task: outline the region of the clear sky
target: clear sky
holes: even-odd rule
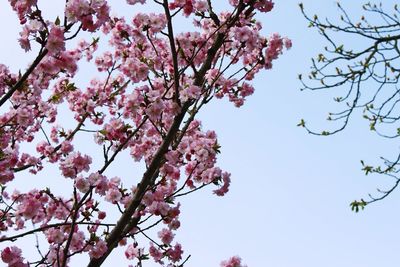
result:
[[[368,193],[375,193],[376,187],[389,185],[387,178],[376,176],[366,176],[362,173],[360,161],[375,162],[379,156],[395,157],[399,147],[393,141],[380,138],[368,131],[368,123],[356,115],[347,130],[335,136],[327,137],[310,136],[296,125],[302,117],[316,129],[325,129],[331,126],[325,119],[328,112],[337,110],[332,103],[332,94],[321,92],[300,92],[297,74],[308,72],[311,58],[326,46],[315,30],[307,28],[308,24],[300,13],[297,0],[277,1],[274,12],[260,17],[263,22],[265,33],[279,32],[293,40],[293,48],[274,63],[273,70],[260,75],[255,83],[256,91],[243,108],[237,109],[223,102],[215,102],[207,107],[201,115],[204,128],[217,130],[223,153],[219,157],[220,166],[233,173],[231,191],[226,197],[218,198],[207,190],[193,194],[183,200],[182,225],[175,238],[182,243],[186,252],[193,255],[186,267],[217,266],[221,260],[233,255],[240,255],[249,267],[374,267],[378,266],[393,267],[399,265],[400,216],[397,210],[400,198],[398,191],[384,201],[371,205],[363,212],[356,214],[350,211],[349,203],[355,199],[366,198]],[[0,30],[5,37],[1,44],[0,62],[10,65],[15,69],[25,65],[26,59],[16,46],[17,23],[9,24],[9,18],[16,22],[5,0],[0,5]],[[304,4],[309,13],[332,17],[338,14],[335,2],[328,0],[320,1],[304,0]],[[344,6],[353,14],[359,14],[362,1],[352,1]],[[388,7],[397,1],[384,1]],[[105,266],[116,266],[109,261]],[[132,171],[127,167],[121,173]]]

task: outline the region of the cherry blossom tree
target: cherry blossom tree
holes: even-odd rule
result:
[[[110,0],[65,0],[64,13],[55,18],[44,17],[39,0],[8,0],[18,17],[21,27],[19,45],[28,53],[37,53],[32,63],[19,73],[13,73],[6,64],[0,64],[0,176],[1,196],[0,201],[1,259],[8,267],[25,266],[70,266],[75,256],[86,255],[86,266],[100,266],[116,247],[122,247],[133,266],[143,266],[148,260],[163,266],[183,266],[187,261],[182,245],[173,238],[179,228],[180,198],[207,186],[215,186],[214,194],[221,197],[229,191],[230,174],[217,167],[217,155],[220,151],[216,133],[211,130],[204,130],[196,115],[211,100],[225,98],[239,108],[254,91],[251,82],[260,71],[270,69],[283,50],[291,47],[291,41],[275,33],[267,37],[261,35],[262,24],[257,20],[257,13],[271,12],[274,3],[269,0],[228,0],[227,11],[217,12],[211,0],[159,0],[147,1],[156,6],[160,13],[136,13],[129,19],[113,14]],[[23,176],[32,176],[32,181],[54,165],[59,171],[58,179],[69,183],[64,195],[53,194],[53,188],[35,188],[33,181],[30,191],[11,190],[13,184]],[[131,156],[133,169],[133,160],[146,166],[140,178],[128,173],[123,177],[116,177],[109,170],[125,152]],[[97,70],[91,78],[76,81],[82,64],[92,64]],[[30,235],[45,241],[27,245],[36,248],[36,258],[26,258],[24,246],[15,245],[30,242]],[[193,23],[193,31],[178,32],[175,25],[178,19]],[[220,264],[226,267],[244,266],[236,255]],[[94,138],[85,145],[90,147],[91,154],[85,153],[77,141],[89,135]],[[126,8],[140,4],[146,11],[146,0],[126,0]],[[98,33],[101,38],[88,38],[88,33]],[[67,126],[66,121],[75,122],[73,127]]]

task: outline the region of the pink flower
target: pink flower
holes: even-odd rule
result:
[[[8,263],[12,263],[17,258],[21,257],[21,251],[18,247],[14,246],[10,247],[6,247],[1,253],[1,257],[3,261],[3,262]]]
[[[167,252],[168,257],[169,257],[172,262],[177,262],[181,260],[182,258],[183,251],[181,246],[178,242],[174,247],[169,249]]]
[[[235,38],[240,42],[247,42],[252,36],[252,32],[250,28],[248,27],[236,27],[235,30]]]
[[[158,249],[151,243],[150,245],[149,252],[149,253],[156,263],[157,262],[161,262],[161,260],[164,256],[162,252]]]
[[[90,186],[89,180],[82,177],[83,176],[78,176],[75,180],[75,186],[80,192],[85,193],[89,190]]]
[[[50,30],[46,44],[46,47],[51,55],[53,55],[57,53],[65,50],[64,33],[64,29],[61,27],[55,25],[54,24]]]
[[[60,164],[60,169],[65,177],[74,178],[79,173],[83,171],[89,171],[90,167],[89,166],[92,162],[92,160],[90,156],[84,155],[82,156],[80,152],[75,152],[73,153],[68,155]]]
[[[36,5],[37,4],[37,0],[9,0],[10,3],[14,11],[16,11],[20,20],[21,25],[22,24],[26,23],[26,16],[30,14],[32,11],[32,6]]]
[[[199,86],[191,85],[189,86],[180,92],[180,100],[183,102],[185,102],[189,100],[190,99],[197,99],[201,94],[201,89]]]
[[[262,12],[269,12],[273,9],[274,5],[274,3],[270,0],[258,0],[254,5],[255,8]]]
[[[180,221],[176,219],[174,219],[169,223],[168,227],[172,230],[177,230],[180,226]]]
[[[111,52],[106,51],[103,55],[96,58],[95,63],[99,71],[104,71],[112,67],[114,60],[113,62],[113,57],[111,53]]]
[[[110,202],[115,204],[116,203],[121,200],[122,195],[120,191],[116,188],[111,188],[113,189],[109,189],[106,194],[105,199]]]
[[[99,211],[98,214],[98,218],[101,220],[105,218],[106,216],[106,212],[102,211]]]
[[[241,262],[241,258],[237,256],[233,256],[235,257],[231,257],[229,260],[221,262],[220,266],[223,267],[247,267],[246,265],[242,265]]]
[[[282,38],[278,33],[275,33],[269,38],[268,42],[269,40],[268,46],[266,50],[265,59],[266,62],[264,67],[268,69],[272,67],[272,61],[278,58],[279,55],[282,54],[282,51],[284,43]],[[286,40],[287,45],[289,46],[292,44]]]
[[[168,214],[168,212],[170,209],[169,205],[167,203],[163,202],[154,201],[148,208],[150,213],[154,214],[155,215],[164,215],[164,216]]]
[[[69,142],[71,141],[64,141],[63,143],[62,141],[60,152],[64,154],[67,154],[73,151],[73,145]]]
[[[21,255],[21,251],[18,247],[14,246],[10,247],[7,247],[1,251],[1,258],[3,261],[3,262],[8,264],[8,267],[26,267],[30,266],[26,263],[23,263],[24,258]]]
[[[18,207],[18,213],[22,215],[25,219],[31,219],[35,217],[41,209],[41,204],[34,195],[26,195],[26,197],[23,201]]]
[[[66,5],[66,9],[65,12],[67,17],[69,21],[74,22],[80,21],[82,24],[82,29],[92,32],[96,31],[97,29],[109,20],[109,8],[105,0],[87,1],[89,0],[69,0]]]
[[[287,48],[285,49],[290,49],[292,46],[292,40],[291,40],[286,37],[283,38],[284,46]]]
[[[143,4],[147,1],[145,0],[126,0],[127,3],[131,5],[133,5],[137,3]]]
[[[164,244],[168,244],[169,245],[172,241],[175,235],[173,234],[171,230],[165,228],[158,232],[158,236]]]
[[[26,27],[24,27],[22,31],[20,33],[20,38],[18,39],[19,45],[20,43],[21,48],[25,50],[25,52],[29,52],[27,51],[31,50],[31,46],[29,38],[30,32],[28,28]]]
[[[17,116],[17,120],[19,124],[23,126],[27,126],[31,124],[33,122],[34,118],[34,114],[31,109],[25,108],[21,108],[23,109],[19,109]]]
[[[99,258],[104,255],[104,253],[108,250],[106,242],[102,240],[100,240],[96,242],[96,243],[89,252],[90,257],[93,258]]]
[[[129,58],[122,64],[121,68],[122,72],[129,77],[132,81],[136,83],[142,81],[143,81],[147,78],[149,71],[149,70],[148,66],[137,59],[133,58]]]
[[[85,239],[85,235],[82,231],[78,231],[74,233],[72,237],[70,250],[73,251],[73,252],[82,250],[85,247],[86,243]]]
[[[206,12],[208,9],[208,5],[207,1],[203,0],[197,0],[194,5],[194,7],[197,11],[202,12]]]
[[[64,237],[65,239],[63,232],[60,230],[55,228],[51,228],[47,230],[46,229],[45,234],[49,243],[62,244],[60,243],[64,242]]]
[[[151,106],[147,108],[146,112],[149,117],[153,120],[158,120],[161,114],[165,107],[163,100],[158,99],[150,105]]]
[[[125,255],[127,259],[132,260],[136,258],[139,258],[143,253],[143,249],[139,249],[138,247],[133,245],[134,244],[130,244],[125,251]]]
[[[230,182],[231,182],[230,178],[230,174],[225,172],[222,175],[222,179],[224,184],[219,189],[212,191],[218,196],[222,196],[226,194],[229,190]]]
[[[229,3],[233,6],[237,6],[239,2],[239,0],[229,0]]]

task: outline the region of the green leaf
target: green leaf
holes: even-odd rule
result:
[[[300,122],[300,123],[297,124],[298,127],[305,127],[305,122],[302,118]]]
[[[343,50],[343,45],[338,46],[335,50],[335,52],[341,53]]]
[[[99,238],[95,233],[91,233],[90,237],[90,241],[98,241],[99,239]]]
[[[376,129],[375,128],[376,122],[372,122],[371,124],[370,122],[370,129],[371,131],[375,131]]]
[[[101,37],[93,37],[92,39],[92,43],[93,45],[99,42],[100,38]]]
[[[220,150],[221,146],[216,142],[213,146],[214,147],[212,147],[214,151],[218,154],[222,153],[221,152]]]
[[[66,91],[75,91],[77,88],[74,83],[67,83],[65,87]]]
[[[56,20],[55,21],[55,25],[59,26],[61,22],[59,17],[57,16]]]
[[[362,165],[365,167],[362,169],[365,173],[365,175],[367,175],[373,171],[373,167],[368,165]]]
[[[350,204],[351,208],[351,210],[357,213],[361,210],[365,210],[364,209],[367,204],[362,198],[360,201],[356,201],[356,200],[354,201]]]

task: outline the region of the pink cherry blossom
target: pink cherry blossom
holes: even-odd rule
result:
[[[64,51],[65,49],[64,35],[64,31],[63,28],[55,25],[50,29],[46,45],[46,47],[48,50],[50,54],[55,54],[58,52]]]
[[[75,152],[73,153],[68,155],[60,164],[60,169],[65,177],[72,178],[76,177],[77,174],[83,171],[89,171],[89,165],[91,164],[92,160],[90,156],[85,155],[81,155],[81,153],[79,152]]]
[[[22,251],[17,247],[15,246],[11,246],[13,247],[6,247],[6,248],[2,250],[1,255],[3,262],[9,264],[6,266],[11,267],[26,267],[30,266],[26,263],[23,263],[24,258],[21,255]]]
[[[112,203],[116,203],[121,200],[122,195],[120,191],[117,189],[111,189],[107,191],[105,198],[108,201]]]
[[[132,244],[131,244],[129,245],[128,245],[126,250],[125,251],[125,255],[127,259],[132,260],[136,258],[139,258],[142,254],[143,256],[143,250]]]
[[[171,261],[173,262],[177,262],[181,260],[182,258],[183,251],[181,245],[178,243],[171,248],[167,251],[167,254]]]
[[[105,241],[101,240],[100,240],[96,242],[96,243],[91,249],[89,253],[90,257],[95,258],[100,258],[107,250],[107,245]]]
[[[172,230],[166,229],[165,228],[163,229],[159,232],[158,233],[159,238],[161,239],[164,244],[170,244],[172,241],[174,237],[174,234],[170,231]]]
[[[220,267],[247,267],[247,266],[242,264],[241,262],[241,258],[237,256],[233,256],[235,257],[231,257],[229,260],[221,262]]]
[[[131,5],[135,5],[133,4],[139,3],[143,4],[147,1],[145,0],[127,0],[127,3]]]
[[[154,259],[155,262],[161,262],[161,261],[164,256],[161,250],[157,249],[153,244],[150,244],[149,252],[150,256]]]

